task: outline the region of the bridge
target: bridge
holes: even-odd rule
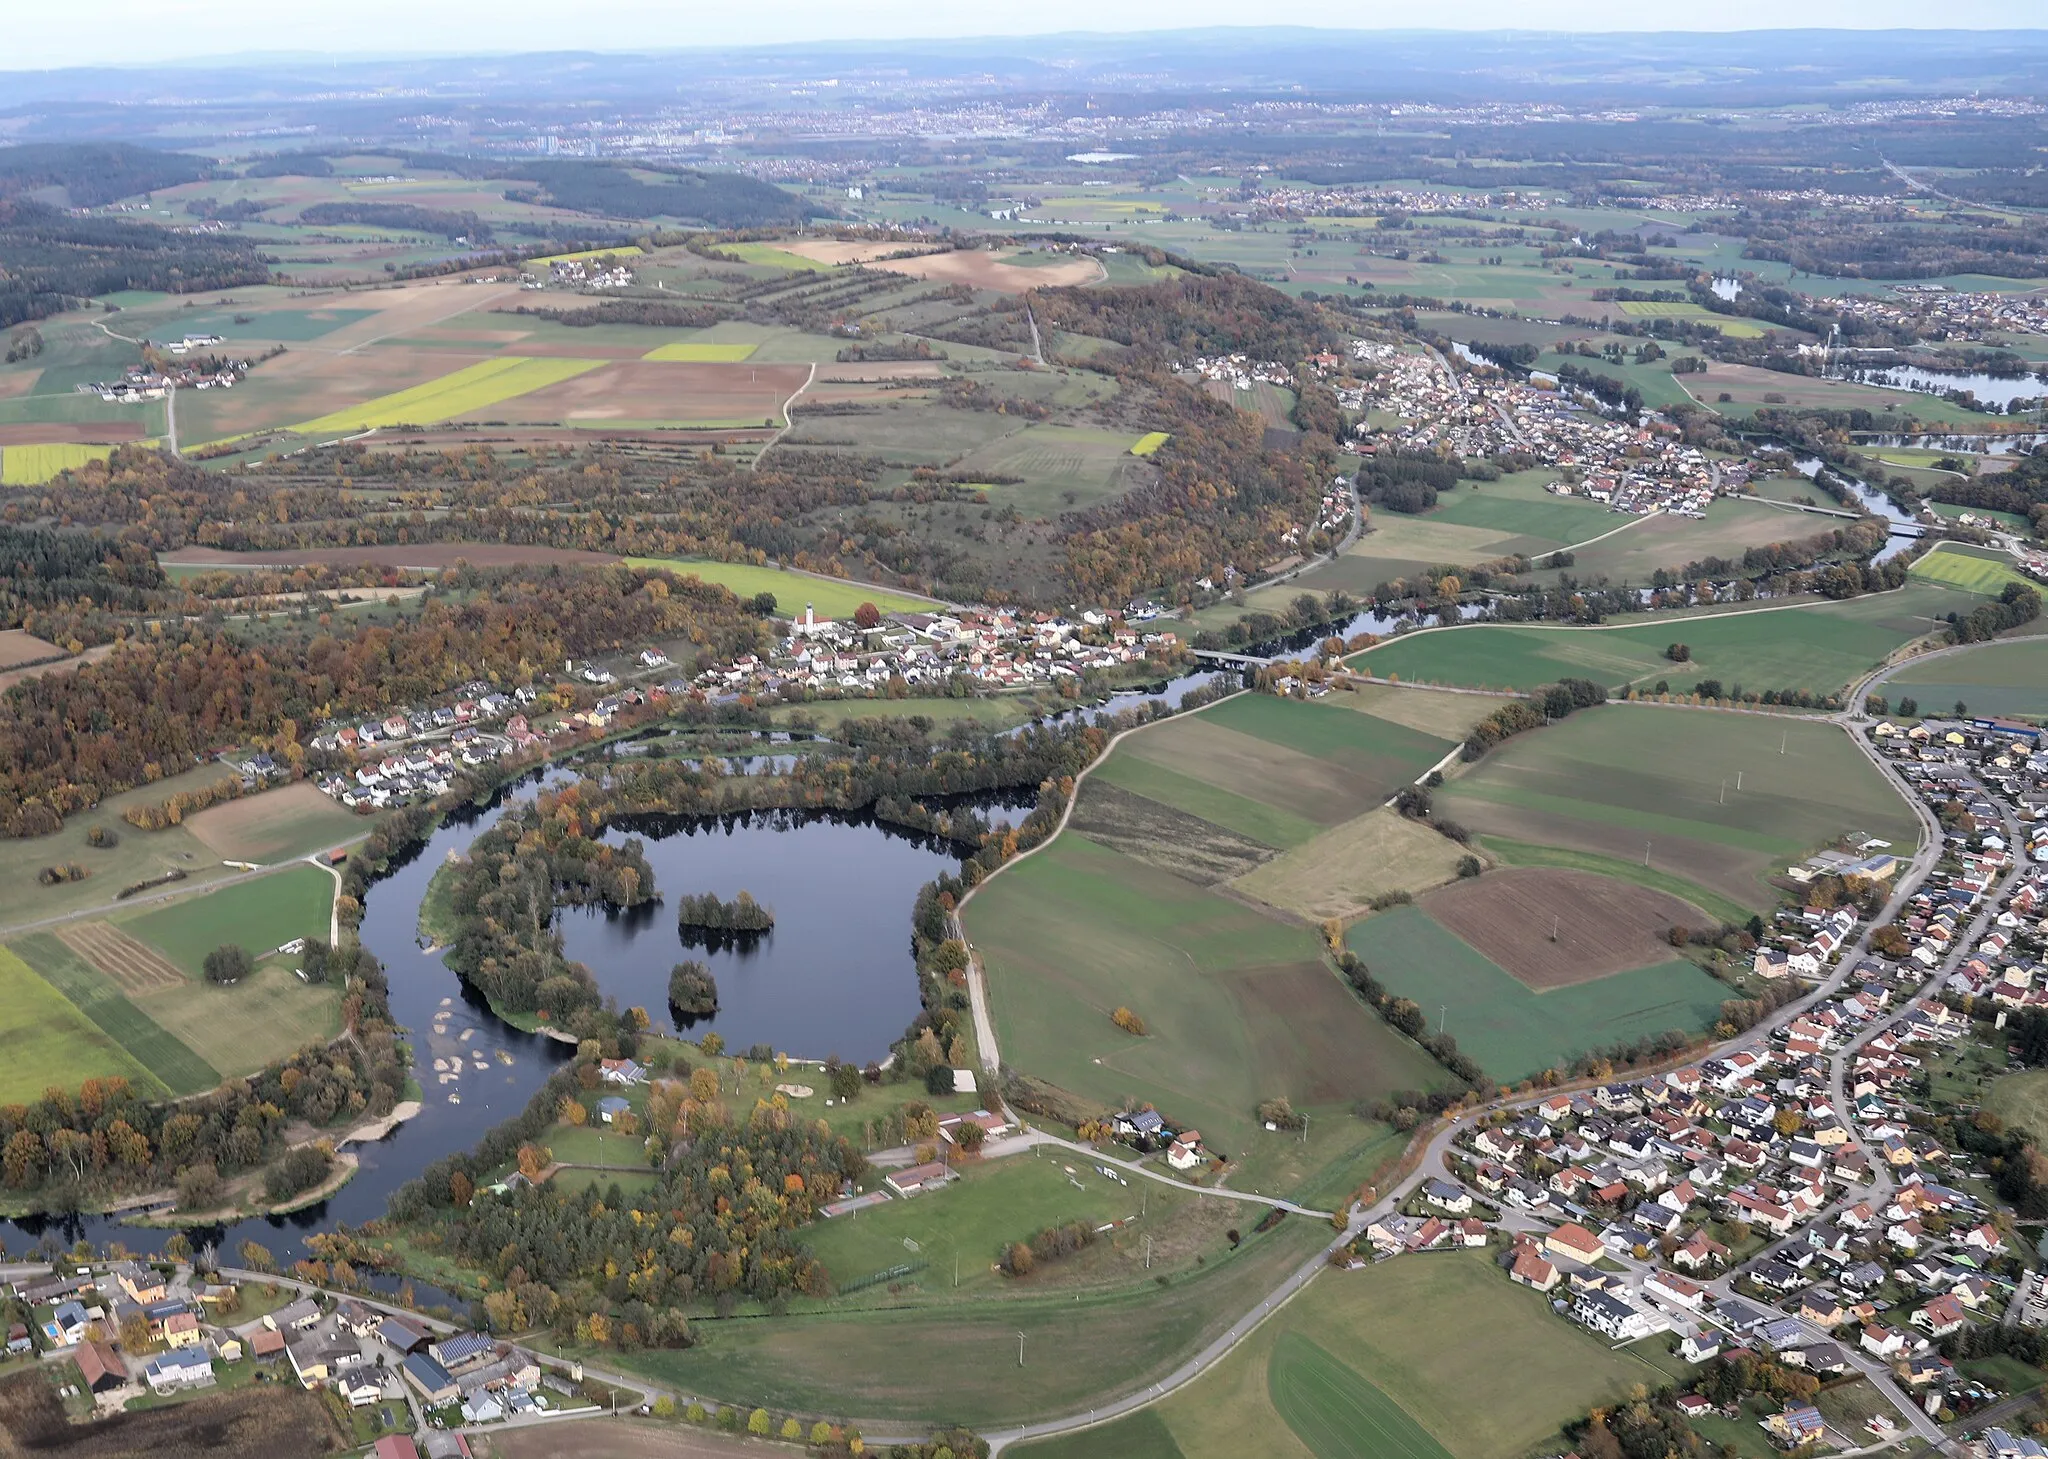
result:
[[[1199,659],[1247,667],[1265,667],[1281,661],[1276,659],[1212,650],[1190,649],[1190,656]]]

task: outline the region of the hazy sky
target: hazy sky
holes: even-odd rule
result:
[[[923,0],[774,0],[770,3],[714,4],[701,0],[604,0],[588,6],[553,0],[219,0],[94,0],[82,9],[36,0],[0,0],[0,70],[99,64],[132,64],[259,51],[325,51],[348,55],[585,49],[634,50],[701,44],[767,44],[800,40],[1048,33],[1068,30],[1121,31],[1245,23],[1249,12],[1282,24],[1354,28],[1645,30],[1847,27],[2035,28],[2048,23],[2042,0],[1725,0],[1671,9],[1631,0],[1580,0],[1569,6],[1534,6],[1523,0],[1430,0],[1398,5],[1342,0],[1301,0],[1253,13],[1238,0],[1180,0],[1170,8],[1126,0],[1040,0],[1028,5],[944,7]]]

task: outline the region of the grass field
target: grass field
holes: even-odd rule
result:
[[[1906,803],[1837,726],[1826,722],[1607,705],[1502,744],[1438,793],[1443,813],[1481,833],[1485,845],[1495,837],[1636,863],[1644,862],[1674,881],[1660,886],[1711,910],[1725,903],[1752,910],[1771,907],[1779,894],[1764,881],[1793,862],[1847,835],[1883,839],[1903,857],[1918,843],[1918,823]]]
[[[75,468],[95,460],[105,460],[111,454],[111,445],[54,444],[10,445],[0,448],[0,486],[22,486],[39,485],[50,480],[62,471]]]
[[[1895,702],[1902,697],[1915,697],[1924,707],[1923,712],[1947,712],[1954,702],[1963,701],[1977,714],[2012,715],[2048,715],[2048,638],[2021,638],[1974,646],[1968,650],[1909,664],[1887,681],[1882,691]]]
[[[95,1023],[11,949],[0,947],[0,1103],[31,1103],[52,1086],[75,1090],[87,1077],[125,1076],[139,1092],[157,1096],[167,1088],[113,1036]]]
[[[2048,1068],[2001,1076],[1992,1082],[1983,1097],[1984,1107],[1999,1115],[2010,1125],[2026,1130],[2039,1138],[2048,1139]]]
[[[204,956],[225,943],[237,943],[258,956],[292,939],[308,935],[327,939],[335,883],[328,873],[309,865],[297,865],[202,895],[177,900],[124,922],[126,932],[156,947],[189,976],[200,977]]]
[[[1696,320],[1709,324],[1723,334],[1734,338],[1759,338],[1766,332],[1764,327],[1749,320],[1715,314],[1697,303],[1656,302],[1652,301],[1623,301],[1618,306],[1623,313],[1633,318],[1682,318]]]
[[[198,1051],[127,996],[72,948],[52,934],[40,933],[22,939],[10,949],[176,1096],[209,1090],[220,1082],[221,1072]],[[176,999],[181,989],[157,996],[159,1006]],[[260,1060],[239,1073],[261,1066]]]
[[[345,809],[311,783],[304,781],[208,808],[186,818],[185,824],[192,834],[223,858],[264,863],[299,857],[368,832],[370,824]]]
[[[1724,691],[1799,688],[1834,693],[1904,644],[1934,631],[1937,619],[1951,610],[1967,612],[1980,600],[1939,585],[1923,584],[1831,604],[1626,620],[1611,627],[1574,628],[1484,624],[1401,636],[1348,659],[1349,666],[1368,674],[1416,682],[1527,689],[1569,676],[1588,678],[1612,689],[1632,687],[1648,692],[1660,679],[1679,692],[1708,677],[1722,681]],[[1689,645],[1692,659],[1682,665],[1665,659],[1666,648],[1675,641]]]
[[[943,1189],[817,1223],[808,1231],[808,1244],[841,1288],[903,1265],[927,1268],[923,1275],[903,1279],[948,1295],[999,1288],[1021,1290],[1017,1283],[992,1269],[1006,1244],[1026,1240],[1044,1228],[1080,1220],[1094,1227],[1144,1214],[1137,1229],[1163,1225],[1172,1211],[1194,1198],[1158,1185],[1144,1193],[1106,1178],[1084,1160],[1056,1150],[1048,1157],[1024,1155],[962,1166],[966,1175]]]
[[[604,248],[585,250],[548,256],[527,260],[526,264],[530,267],[547,268],[557,263],[612,256],[616,257],[641,256],[644,252],[638,244],[627,244]]]
[[[844,580],[823,578],[764,566],[696,559],[628,558],[630,566],[667,569],[681,576],[695,576],[704,581],[723,585],[744,599],[766,592],[775,595],[778,615],[800,618],[804,605],[811,604],[822,619],[849,618],[862,603],[871,603],[884,612],[927,612],[938,606],[935,601],[891,589]]]
[[[762,265],[794,271],[831,272],[837,265],[805,257],[767,242],[738,242],[718,244],[718,251],[744,263]]]
[[[892,1310],[857,1309],[780,1318],[697,1322],[697,1344],[687,1350],[645,1351],[608,1360],[694,1394],[803,1412],[859,1414],[871,1421],[958,1422],[983,1427],[1084,1408],[1104,1397],[1154,1382],[1230,1325],[1332,1235],[1323,1224],[1290,1218],[1264,1235],[1245,1230],[1243,1249],[1213,1257],[1193,1276],[1099,1292],[1046,1287],[1028,1296],[962,1301],[938,1310],[920,1304]],[[933,1374],[1001,1373],[1001,1382],[934,1382]],[[1016,1366],[1020,1332],[1024,1337],[1026,1364]]]
[[[1259,1128],[1253,1112],[1259,1101],[1284,1094],[1299,1108],[1331,1110],[1399,1088],[1433,1088],[1444,1077],[1434,1062],[1368,1012],[1321,961],[1315,936],[1307,927],[1286,925],[1162,870],[1070,832],[994,880],[968,904],[966,929],[984,961],[1006,1062],[1103,1110],[1131,1097],[1154,1101],[1168,1120],[1200,1127],[1210,1148],[1241,1159],[1276,1138]],[[1147,1021],[1148,1035],[1137,1039],[1112,1026],[1108,1014],[1121,1004]]]
[[[1418,907],[1403,907],[1371,917],[1350,929],[1349,944],[1389,989],[1438,1012],[1443,1028],[1495,1078],[1511,1082],[1566,1063],[1587,1050],[1675,1029],[1690,1035],[1710,1026],[1731,990],[1681,959],[1537,994],[1434,921]]]
[[[1233,1459],[1254,1453],[1268,1459],[1517,1459],[1524,1454],[1561,1452],[1558,1430],[1593,1406],[1619,1400],[1637,1383],[1658,1387],[1670,1377],[1628,1349],[1618,1350],[1551,1313],[1544,1297],[1509,1283],[1479,1251],[1401,1259],[1355,1271],[1327,1271],[1197,1380],[1155,1405],[1107,1426],[1017,1447],[1019,1459]]]
[[[695,341],[676,341],[661,345],[642,357],[649,361],[689,363],[736,363],[748,360],[759,347],[751,343],[726,343]]]
[[[2004,553],[1952,544],[1942,544],[1912,563],[1908,574],[1916,579],[1944,584],[1987,596],[1995,596],[2009,583],[2028,583],[2027,579],[2012,565],[2012,559]]]
[[[288,427],[294,433],[323,435],[385,426],[433,424],[484,408],[598,368],[604,361],[503,356],[474,364],[409,389],[374,398]]]
[[[988,486],[991,499],[1036,517],[1052,517],[1061,512],[1084,508],[1121,492],[1130,478],[1126,474],[1143,471],[1131,457],[1149,454],[1135,451],[1129,432],[1090,427],[1037,423],[1007,434],[972,451],[957,464],[959,472],[1020,477],[1020,482]]]

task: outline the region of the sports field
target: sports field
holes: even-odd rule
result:
[[[1253,1111],[1260,1101],[1284,1094],[1299,1108],[1332,1111],[1395,1089],[1436,1087],[1445,1076],[1435,1063],[1364,1008],[1321,959],[1314,932],[1270,918],[1168,871],[1106,848],[1068,829],[1044,850],[1006,870],[975,895],[965,911],[967,933],[983,960],[1005,1063],[1106,1111],[1129,1096],[1154,1102],[1169,1121],[1197,1126],[1211,1149],[1239,1159],[1275,1137],[1259,1129]],[[1109,1015],[1119,1004],[1134,1009],[1148,1024],[1148,1035],[1137,1039],[1112,1025]]]
[[[1953,544],[1942,544],[1915,561],[1909,569],[1909,577],[1939,583],[1988,596],[1996,596],[2010,583],[2029,582],[2013,565],[2011,557],[1995,551]]]
[[[1437,794],[1442,813],[1476,830],[1487,847],[1520,861],[1495,840],[1587,853],[1607,861],[1578,864],[1624,876],[1644,864],[1657,875],[1636,878],[1733,920],[1774,904],[1778,894],[1764,881],[1794,862],[1845,837],[1884,839],[1902,857],[1917,845],[1918,824],[1909,807],[1838,726],[1823,721],[1613,704],[1579,713],[1499,746]]]
[[[1357,923],[1347,935],[1351,946],[1387,988],[1418,1003],[1493,1077],[1508,1083],[1560,1066],[1593,1049],[1675,1029],[1690,1036],[1711,1025],[1731,990],[1686,961],[1677,960],[1538,993],[1444,928],[1420,907],[1401,907]]]
[[[109,1033],[97,1025],[26,964],[12,949],[0,947],[0,1103],[32,1103],[50,1086],[74,1089],[88,1077],[126,1076],[138,1091],[157,1096],[165,1087]]]
[[[1934,631],[1943,614],[1969,610],[1982,600],[1939,585],[1915,584],[1901,590],[1833,603],[1623,620],[1615,625],[1586,628],[1485,624],[1403,635],[1346,660],[1358,672],[1416,682],[1527,689],[1566,677],[1588,678],[1613,690],[1630,686],[1648,692],[1661,680],[1683,693],[1703,679],[1719,679],[1725,690],[1803,689],[1819,693],[1835,693],[1902,645]],[[1688,662],[1673,663],[1664,656],[1673,642],[1684,642],[1692,652]]]
[[[1964,702],[1973,713],[1995,715],[2048,715],[2048,638],[2033,637],[2003,640],[1909,664],[1885,683],[1881,691],[1895,703],[1903,696],[1918,699],[1924,713],[1947,713],[1956,701]]]
[[[1525,1454],[1562,1452],[1561,1427],[1593,1406],[1621,1400],[1637,1382],[1659,1387],[1669,1374],[1555,1316],[1542,1296],[1509,1283],[1483,1252],[1460,1252],[1406,1258],[1353,1271],[1325,1271],[1200,1378],[1156,1404],[1106,1426],[1016,1447],[1020,1459],[1231,1459],[1254,1453],[1265,1459],[1515,1459]]]
[[[75,468],[95,460],[105,460],[111,454],[112,446],[59,443],[10,445],[0,447],[0,486],[19,486],[38,485],[50,480],[62,471]]]
[[[862,603],[872,603],[883,612],[929,612],[940,605],[933,600],[895,590],[845,580],[825,578],[764,566],[699,559],[630,558],[625,561],[634,567],[667,569],[680,577],[694,576],[706,582],[721,584],[744,599],[766,592],[774,595],[779,616],[801,618],[806,603],[812,606],[821,619],[848,619]]]
[[[605,361],[502,356],[482,361],[408,389],[378,397],[287,427],[295,433],[321,435],[395,425],[424,425],[449,420],[598,368]]]

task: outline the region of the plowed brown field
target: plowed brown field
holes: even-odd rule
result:
[[[1454,883],[1425,895],[1419,902],[1431,917],[1524,984],[1538,991],[1592,981],[1628,970],[1668,962],[1677,956],[1666,935],[1674,925],[1701,926],[1712,921],[1694,905],[1666,893],[1585,872],[1545,868],[1514,868]]]
[[[64,925],[57,931],[60,938],[127,993],[138,994],[184,986],[187,980],[161,953],[104,921],[87,921]]]

